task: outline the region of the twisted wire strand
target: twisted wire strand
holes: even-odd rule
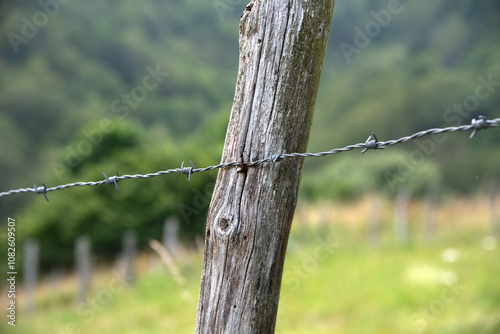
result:
[[[328,151],[313,153],[291,153],[271,154],[271,157],[248,162],[243,162],[245,166],[255,167],[266,163],[270,163],[274,166],[275,163],[288,158],[301,157],[307,158],[312,157],[323,157],[329,155],[350,151],[356,149],[364,149],[362,153],[370,149],[383,149],[387,146],[391,146],[411,141],[430,134],[435,134],[448,133],[473,130],[470,138],[472,139],[479,130],[500,125],[500,118],[489,120],[480,115],[477,119],[473,119],[470,125],[465,125],[441,128],[434,128],[418,132],[411,135],[392,140],[384,141],[378,141],[374,133],[368,138],[366,142],[349,145],[341,148],[336,148]],[[4,197],[16,194],[27,193],[32,192],[38,194],[43,194],[48,201],[46,193],[74,187],[87,186],[99,186],[105,184],[114,184],[117,188],[116,183],[121,180],[132,179],[140,179],[149,178],[176,173],[187,174],[189,181],[192,173],[200,173],[230,167],[235,167],[240,165],[239,160],[201,168],[194,168],[191,162],[191,167],[184,167],[184,162],[180,168],[170,169],[153,173],[127,175],[108,177],[106,175],[104,180],[92,182],[78,182],[61,185],[53,187],[37,187],[35,184],[33,188],[21,188],[4,192],[0,192],[0,197]]]

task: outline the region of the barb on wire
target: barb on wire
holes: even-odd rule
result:
[[[187,175],[188,181],[189,183],[191,179],[191,175],[195,169],[192,161],[190,161],[191,167],[184,167],[184,160],[181,165],[180,173]]]
[[[436,128],[421,131],[408,136],[393,140],[383,141],[379,141],[373,132],[364,143],[359,143],[323,152],[313,153],[291,153],[287,154],[285,150],[280,154],[271,153],[270,157],[258,160],[246,162],[241,157],[239,161],[229,162],[203,168],[195,168],[191,160],[190,167],[184,167],[183,161],[180,168],[172,169],[146,174],[122,175],[121,177],[116,171],[116,176],[108,177],[103,173],[105,179],[100,181],[92,182],[79,182],[67,184],[49,188],[43,183],[43,187],[23,188],[4,192],[0,192],[0,197],[10,196],[16,194],[32,192],[38,194],[43,194],[48,203],[47,192],[55,191],[80,186],[98,186],[104,184],[114,184],[116,189],[119,190],[117,184],[118,180],[150,178],[175,173],[186,174],[189,182],[193,173],[201,173],[217,169],[239,166],[240,168],[255,167],[266,163],[270,163],[273,170],[275,163],[285,159],[297,157],[322,157],[343,152],[350,151],[357,148],[364,150],[360,153],[364,153],[370,149],[383,149],[387,146],[391,146],[403,143],[431,134],[449,133],[453,132],[473,130],[469,138],[471,139],[476,135],[479,130],[487,129],[491,127],[497,127],[500,123],[500,118],[489,120],[485,116],[480,116],[476,119],[472,119],[471,124],[454,127]]]
[[[273,171],[275,166],[275,163],[282,161],[284,159],[283,155],[286,154],[286,150],[284,150],[283,153],[279,154],[279,153],[277,154],[271,153],[270,157],[272,165],[271,171]]]
[[[478,119],[472,119],[471,124],[473,128],[473,131],[469,138],[471,139],[476,135],[478,131],[482,129],[486,129],[489,127],[495,127],[499,124],[489,124],[487,118],[484,116],[480,115],[479,117],[478,115]]]
[[[120,177],[119,176],[118,171],[116,171],[116,176],[113,176],[108,178],[104,172],[103,171],[104,178],[105,176],[106,183],[110,184],[114,184],[115,187],[118,192],[119,190],[119,189],[117,185],[117,182],[120,180],[116,178]]]
[[[385,149],[385,147],[380,145],[379,144],[378,140],[374,132],[371,133],[373,134],[369,136],[365,143],[365,149],[360,153],[364,154],[367,150],[372,149]]]
[[[47,202],[49,202],[47,195],[46,196],[47,191],[47,187],[44,182],[43,184],[42,182],[43,187],[37,187],[35,183],[33,188],[36,194],[43,194]]]

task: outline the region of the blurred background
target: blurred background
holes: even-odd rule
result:
[[[0,191],[27,187],[102,180],[103,175],[146,173],[180,167],[180,162],[192,160],[196,168],[219,163],[234,92],[238,62],[238,23],[247,2],[226,0],[106,1],[29,0],[0,2]],[[466,133],[429,137],[381,151],[353,152],[306,161],[284,275],[277,333],[500,333],[500,288],[496,283],[500,270],[498,246],[500,194],[500,130],[480,131],[471,141]],[[20,300],[18,326],[12,329],[2,320],[2,332],[37,333],[107,332],[140,333],[168,332],[187,333],[194,329],[205,219],[217,172],[194,175],[190,183],[180,174],[144,180],[121,181],[118,193],[113,186],[83,187],[48,193],[50,203],[31,193],[0,198],[0,232],[2,265],[7,256],[6,236],[8,217],[16,219],[17,267],[25,265],[26,245],[36,244],[38,269],[36,288],[22,290],[24,271],[20,270],[18,286],[23,299],[35,296],[32,302]],[[424,129],[467,124],[480,114],[492,119],[500,116],[500,3],[496,1],[395,1],[355,0],[336,2],[308,151],[324,151],[364,141],[373,130],[381,141],[405,136]],[[80,280],[75,272],[75,243],[83,237],[90,243],[94,282],[75,300]],[[135,267],[133,283],[116,279],[126,266],[124,244],[134,230]],[[166,261],[149,247],[151,238],[172,245]],[[1,305],[9,301],[2,289]]]

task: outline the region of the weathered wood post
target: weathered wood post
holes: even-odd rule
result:
[[[497,203],[497,198],[500,193],[500,180],[494,180],[491,185],[490,198],[490,225],[491,235],[495,237],[500,237],[500,218],[499,211]]]
[[[424,231],[424,239],[426,243],[431,243],[435,241],[436,227],[437,216],[438,206],[438,191],[436,187],[428,188],[425,200],[424,215],[423,225]]]
[[[171,217],[166,219],[164,223],[163,229],[162,242],[163,246],[174,256],[178,253],[180,249],[179,234],[179,220],[175,217]]]
[[[401,189],[398,193],[395,199],[394,208],[394,219],[395,237],[397,242],[402,243],[408,243],[409,239],[409,227],[408,208],[411,198],[411,192],[407,189]]]
[[[39,260],[39,242],[33,239],[28,239],[24,245],[24,256],[25,260],[24,265],[24,283],[26,294],[26,313],[30,316],[34,315],[35,309],[35,294],[38,280]]]
[[[205,241],[206,245],[197,314],[196,333],[274,333],[283,268],[288,238],[295,208],[304,158],[292,158],[277,163],[273,171],[270,164],[245,168],[238,172],[234,168],[220,169],[208,214]],[[222,158],[222,162],[235,161],[242,157],[246,161],[271,157],[271,153],[290,152],[302,152],[306,150],[324,56],[330,29],[334,0],[253,0],[246,8],[240,21],[240,58],[236,90]]]
[[[130,285],[133,284],[136,278],[135,269],[135,264],[137,248],[137,236],[136,232],[132,230],[127,230],[123,237],[123,250],[122,254],[123,268],[123,278],[126,283]]]
[[[367,222],[367,237],[369,246],[376,247],[374,246],[379,246],[380,242],[380,222],[381,200],[378,195],[374,194],[370,201],[370,205],[368,213]]]
[[[90,239],[86,236],[81,236],[77,238],[75,245],[75,253],[76,271],[78,278],[77,304],[85,303],[90,289],[92,272],[91,247],[91,243]]]

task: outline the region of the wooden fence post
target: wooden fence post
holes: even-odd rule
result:
[[[137,236],[135,231],[129,230],[124,234],[123,241],[123,255],[122,253],[123,259],[123,277],[124,281],[128,284],[132,284],[135,280],[135,261],[137,245]]]
[[[49,283],[50,289],[52,294],[56,294],[60,289],[61,287],[61,283],[64,277],[64,269],[60,267],[56,267],[51,270],[49,274]]]
[[[402,243],[407,243],[409,238],[409,228],[408,211],[408,207],[411,197],[411,192],[407,189],[401,189],[398,193],[395,199],[394,208],[394,219],[395,237],[397,242]]]
[[[28,239],[24,246],[24,257],[25,259],[23,271],[24,275],[24,283],[26,294],[26,313],[32,316],[35,311],[35,294],[37,285],[38,277],[38,271],[39,245],[37,241],[32,239]]]
[[[371,199],[369,205],[370,205],[367,220],[367,232],[368,244],[371,246],[378,246],[380,243],[380,218],[381,200],[378,195],[374,194]]]
[[[205,240],[206,244],[197,314],[196,333],[274,333],[286,247],[293,218],[304,158],[287,159],[276,163],[273,170],[270,163],[257,167],[245,166],[244,161],[262,159],[281,152],[302,152],[306,150],[312,118],[333,11],[334,0],[253,0],[246,8],[240,21],[240,59],[236,89],[221,162],[242,160],[238,173],[235,168],[220,169],[208,214]]]
[[[179,251],[180,246],[179,239],[179,220],[175,217],[169,217],[164,223],[162,239],[162,244],[171,254],[175,256]]]
[[[424,239],[426,243],[431,243],[435,240],[436,226],[437,213],[438,205],[438,190],[434,187],[428,189],[425,199],[424,218],[423,224],[424,230]]]
[[[77,238],[75,245],[76,265],[76,271],[78,279],[77,303],[79,304],[85,302],[87,298],[89,292],[91,281],[92,272],[91,255],[91,243],[89,238],[85,236],[82,236]]]
[[[491,185],[490,198],[490,225],[491,235],[495,237],[500,237],[500,218],[499,209],[497,203],[498,194],[500,193],[500,180],[494,180]]]

